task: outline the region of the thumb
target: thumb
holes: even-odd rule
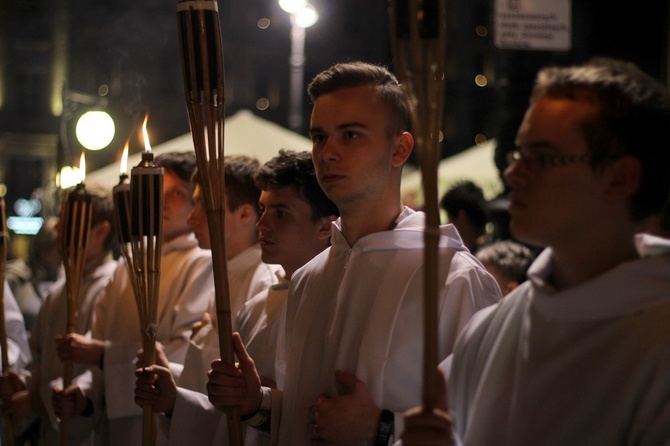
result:
[[[233,346],[235,354],[238,359],[240,368],[246,368],[244,367],[254,366],[253,360],[248,353],[238,332],[234,332],[233,335]]]
[[[348,372],[341,370],[337,370],[335,373],[335,377],[338,383],[342,384],[347,390],[347,393],[354,393],[356,386],[360,381],[356,376]]]
[[[202,316],[202,317],[201,321],[202,325],[212,324],[213,322],[213,320],[211,316],[208,312],[205,312]]]

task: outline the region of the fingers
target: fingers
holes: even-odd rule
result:
[[[0,399],[6,401],[10,398],[12,394],[25,389],[25,385],[24,383],[16,372],[10,369],[9,369],[0,376]]]
[[[160,396],[160,391],[155,385],[158,379],[159,379],[158,370],[152,367],[143,367],[137,369],[135,373],[136,378],[135,395],[134,402],[141,407],[154,405]]]
[[[76,385],[70,386],[64,390],[60,387],[54,387],[52,394],[52,404],[56,415],[60,418],[70,418],[79,415],[79,407],[78,400],[79,396],[84,397],[80,393],[78,387]]]
[[[356,377],[356,376],[350,373],[338,369],[335,373],[335,377],[337,381],[341,384],[346,387],[349,393],[354,391],[356,386],[360,381]]]
[[[247,395],[247,383],[240,370],[229,364],[217,360],[212,363],[212,369],[209,373],[209,381],[207,385],[207,389],[210,402],[216,407],[219,408],[241,405],[244,399]]]

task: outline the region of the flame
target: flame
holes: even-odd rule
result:
[[[85,156],[85,152],[82,151],[80,158],[80,161],[79,168],[81,180],[82,182],[85,180],[86,176],[86,167]]]
[[[128,156],[129,148],[129,140],[127,140],[124,147],[121,160],[120,167],[120,174],[123,175],[127,175]]]
[[[145,152],[151,152],[151,146],[149,140],[147,129],[148,114],[146,115],[145,116],[144,121],[142,127],[142,131],[143,139],[145,147]]]

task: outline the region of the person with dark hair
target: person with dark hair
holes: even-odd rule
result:
[[[504,297],[526,280],[526,272],[534,257],[533,253],[530,248],[520,243],[510,240],[500,240],[484,246],[477,251],[476,256],[487,270],[496,280],[501,290]]]
[[[249,299],[278,282],[283,272],[280,266],[269,264],[263,261],[256,226],[260,213],[258,202],[262,191],[253,181],[260,167],[258,160],[244,155],[229,155],[224,157],[225,207],[225,225],[224,234],[226,249],[228,282],[232,325],[235,330],[237,314]],[[212,360],[221,356],[217,328],[215,299],[212,295],[208,309],[194,329],[194,334],[190,340],[183,372],[177,381],[180,386],[187,389],[206,393],[207,374]],[[199,242],[200,248],[211,249],[209,227],[199,173],[196,171],[192,179],[194,186],[193,198],[196,206],[188,220]]]
[[[440,206],[447,214],[448,219],[456,228],[464,244],[473,254],[477,252],[481,245],[485,244],[486,230],[486,226],[489,220],[486,201],[482,189],[473,182],[468,180],[464,180],[458,182],[448,189],[440,201]]]
[[[414,146],[409,120],[412,110],[408,96],[389,69],[365,62],[338,63],[315,77],[307,90],[314,104],[310,127],[316,176],[326,195],[337,205],[341,216],[333,225],[332,245],[292,275],[286,304],[278,331],[275,375],[278,390],[262,385],[254,362],[239,339],[234,337],[238,366],[213,361],[208,388],[209,399],[218,409],[237,404],[248,425],[277,437],[280,445],[297,445],[321,442],[332,444],[387,444],[395,433],[394,420],[420,401],[423,351],[423,335],[420,329],[423,303],[423,266],[424,214],[403,206],[399,189],[403,167]],[[440,227],[439,272],[439,356],[444,359],[451,351],[459,331],[476,311],[501,299],[496,281],[464,247],[453,225]]]
[[[82,374],[73,381],[85,393],[97,396],[92,408],[78,404],[73,407],[63,407],[60,416],[88,415],[91,410],[96,414],[104,410],[106,418],[99,432],[101,440],[107,444],[140,445],[142,438],[142,412],[133,401],[135,363],[137,352],[142,346],[141,327],[134,293],[131,286],[125,261],[121,259],[112,279],[95,307],[95,321],[92,328],[92,339],[77,335],[67,335],[60,339],[58,349],[61,360],[96,368],[103,372],[102,383]],[[213,287],[211,252],[199,248],[187,220],[193,209],[193,187],[190,180],[196,165],[194,152],[160,154],[155,160],[157,165],[164,168],[163,187],[163,238],[156,328],[158,341],[171,363],[183,364],[193,324],[200,319],[211,299]],[[174,373],[181,374],[181,367],[175,366]]]
[[[598,58],[577,66],[544,68],[538,73],[525,116],[516,136],[517,148],[504,175],[510,187],[511,231],[518,241],[545,248],[528,269],[528,279],[497,305],[478,312],[460,336],[451,359],[442,365],[448,377],[448,403],[434,411],[417,411],[407,415],[404,445],[453,444],[452,429],[460,445],[615,445],[631,444],[662,445],[670,440],[670,329],[670,242],[666,239],[636,234],[639,222],[662,209],[670,189],[670,151],[658,145],[658,130],[670,127],[670,91],[633,64],[618,60]]]
[[[279,318],[288,292],[288,282],[295,271],[328,246],[332,222],[340,211],[324,194],[317,181],[310,153],[281,150],[278,156],[267,162],[255,176],[255,184],[262,190],[259,202],[262,213],[257,225],[261,243],[263,262],[282,265],[285,275],[282,281],[259,293],[246,303],[237,316],[236,324],[239,329],[239,336],[256,359],[256,365],[266,385],[275,387],[275,352]],[[158,366],[147,371],[137,370],[136,401],[141,406],[151,404],[155,410],[170,414],[169,423],[168,444],[178,446],[186,443],[197,433],[201,444],[225,444],[227,432],[226,418],[207,401],[207,396],[177,385],[172,379],[168,369]],[[263,444],[268,441],[252,429],[248,429],[245,436],[245,444]],[[186,363],[184,374],[190,364]]]
[[[60,434],[58,428],[58,405],[63,404],[92,404],[87,395],[74,386],[63,390],[62,383],[63,365],[59,359],[54,339],[61,339],[65,333],[68,319],[67,312],[68,308],[65,277],[61,277],[50,289],[40,309],[31,331],[30,338],[31,362],[23,368],[17,369],[17,373],[9,372],[14,386],[14,393],[10,396],[3,396],[3,413],[13,415],[17,425],[26,424],[34,417],[39,418],[40,444],[55,445],[60,443]],[[112,255],[112,245],[115,238],[113,202],[110,192],[93,182],[85,185],[86,193],[91,197],[92,213],[88,244],[85,255],[85,267],[79,294],[75,332],[81,337],[89,337],[93,321],[93,310],[103,290],[111,279],[117,264]],[[101,418],[97,413],[95,416],[81,417],[72,420],[68,438],[71,445],[91,445]],[[64,206],[71,189],[64,193],[60,219],[56,225],[58,246],[62,247]],[[98,375],[100,371],[86,367],[76,367],[76,374],[87,373]]]

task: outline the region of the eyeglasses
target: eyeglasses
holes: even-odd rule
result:
[[[591,155],[549,155],[541,153],[524,153],[518,150],[515,150],[507,154],[507,162],[508,166],[511,166],[522,160],[531,172],[539,171],[549,167],[581,163],[587,163],[591,161]]]

